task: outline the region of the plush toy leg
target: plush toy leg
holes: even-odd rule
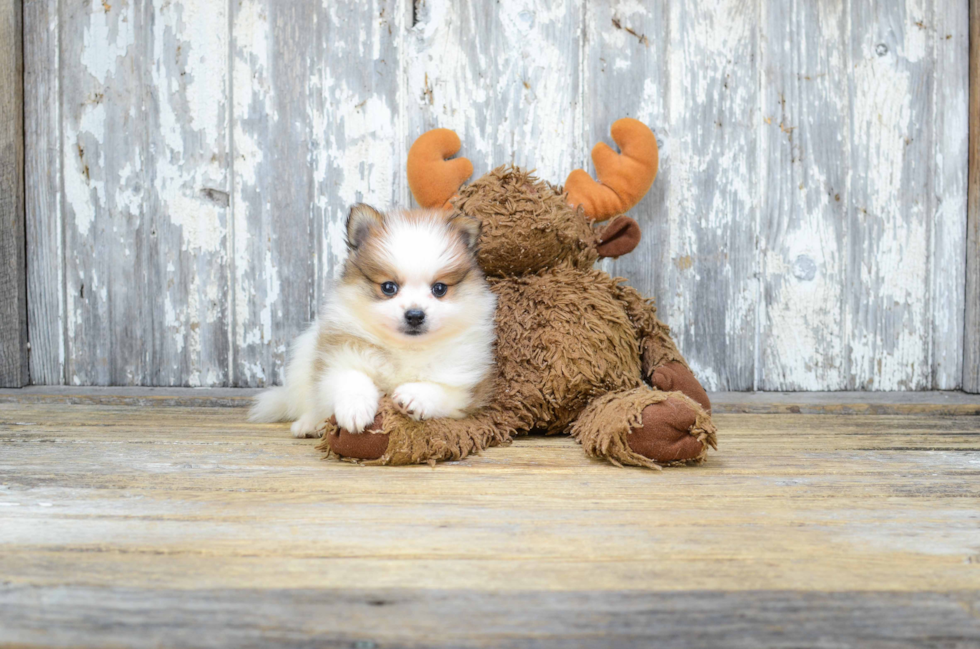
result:
[[[640,337],[642,368],[642,375],[649,384],[664,392],[678,391],[683,393],[698,403],[710,413],[711,407],[709,398],[680,353],[670,335],[670,328],[656,318],[656,308],[650,300],[641,296],[636,290],[626,285],[620,284],[615,287],[615,294],[626,306],[627,312]]]
[[[380,414],[375,419],[374,423],[363,432],[358,434],[353,434],[346,430],[337,426],[335,419],[331,418],[323,435],[323,441],[316,447],[320,450],[331,452],[341,458],[357,460],[377,460],[384,456],[389,443],[389,435],[383,431],[383,420]]]
[[[711,406],[709,397],[688,366],[684,363],[677,361],[671,361],[654,369],[649,375],[649,381],[652,386],[663,392],[679,391],[699,404],[704,410],[710,414]]]
[[[679,392],[661,392],[644,386],[627,391],[607,394],[594,400],[579,416],[570,429],[570,433],[579,441],[589,456],[607,459],[614,464],[659,468],[664,465],[702,462],[706,457],[708,447],[716,448],[716,430],[708,414],[698,403]]]
[[[374,424],[363,433],[353,434],[337,427],[334,421],[327,422],[322,441],[317,448],[336,455],[342,459],[365,461],[370,464],[398,465],[428,463],[449,460],[457,460],[489,447],[509,441],[510,435],[506,430],[494,425],[489,415],[480,415],[463,419],[437,419],[419,422],[406,417],[397,411],[390,399],[385,396],[379,405],[379,412]]]

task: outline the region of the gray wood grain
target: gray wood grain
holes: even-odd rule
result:
[[[846,221],[848,198],[849,96],[845,88],[850,72],[845,55],[847,44],[847,17],[840,2],[768,3],[762,51],[762,129],[764,180],[761,189],[760,251],[762,279],[759,350],[761,363],[759,388],[769,390],[843,389],[847,384],[845,335]],[[806,38],[795,36],[806,30]]]
[[[138,647],[303,647],[384,648],[433,647],[549,647],[576,648],[715,647],[736,648],[812,646],[871,649],[970,647],[980,642],[980,622],[969,613],[980,605],[980,593],[891,593],[852,591],[827,593],[769,590],[743,593],[681,590],[668,593],[638,591],[572,592],[523,591],[500,593],[445,589],[433,590],[403,588],[331,590],[298,589],[196,590],[113,588],[5,584],[0,588],[1,640],[41,647],[121,646]]]
[[[25,126],[26,214],[28,302],[31,382],[42,385],[63,384],[65,380],[65,290],[62,205],[61,140],[60,55],[58,0],[34,0],[24,4]]]
[[[695,367],[711,389],[747,390],[755,387],[758,292],[758,216],[760,196],[752,189],[760,185],[760,99],[758,90],[761,5],[729,0],[720,4],[691,6],[689,11],[671,13],[672,78],[670,92],[674,137],[672,143],[672,181],[669,191],[671,230],[671,257],[677,270],[673,284],[675,295],[665,312],[665,319],[674,326],[675,336],[695,360]],[[681,269],[690,262],[688,272]]]
[[[933,144],[933,94],[936,88],[932,31],[936,28],[933,2],[926,8],[913,3],[861,0],[850,5],[848,19],[851,26],[845,54],[852,72],[849,76],[850,166],[852,170],[847,195],[847,237],[846,322],[848,387],[855,389],[923,389],[932,387],[931,354],[931,273],[944,272],[934,261],[931,249],[935,201],[929,175],[936,172]],[[946,267],[955,269],[960,263],[960,251],[953,251]]]
[[[20,0],[1,0],[0,5],[0,72],[0,387],[19,387],[29,382],[29,363],[28,358],[24,206],[24,154],[22,5]]]
[[[145,164],[148,159],[146,108],[143,93],[151,87],[145,79],[149,31],[142,3],[118,4],[107,11],[100,2],[62,3],[60,33],[63,142],[62,149],[66,323],[66,382],[77,385],[138,384],[147,383],[150,344],[142,324],[156,314],[151,313],[146,273],[149,239],[155,235],[147,225],[146,205],[150,182]]]
[[[969,140],[968,217],[966,260],[966,295],[964,337],[963,387],[966,391],[980,393],[980,0],[969,0],[969,32],[970,36],[969,55]]]
[[[232,384],[240,386],[260,386],[280,381],[289,343],[313,317],[315,311],[316,243],[312,206],[314,201],[314,178],[310,163],[313,134],[309,106],[315,91],[309,83],[318,61],[313,48],[319,24],[314,3],[248,0],[233,4],[231,50],[234,188],[232,202],[234,211],[233,276],[233,357]]]
[[[533,436],[439,467],[366,467],[320,458],[311,441],[293,439],[284,425],[248,423],[241,408],[147,408],[156,393],[164,403],[181,389],[127,389],[133,405],[67,405],[53,401],[0,403],[0,645],[183,646],[187,645],[424,646],[650,645],[823,647],[976,646],[978,637],[976,501],[980,482],[969,479],[980,456],[980,417],[939,417],[927,407],[980,402],[963,394],[944,401],[934,394],[901,394],[892,405],[917,405],[898,416],[867,415],[872,405],[889,406],[880,394],[787,396],[802,406],[867,408],[862,415],[764,414],[716,415],[726,442],[703,466],[654,473],[591,461],[571,438]],[[772,394],[741,401],[748,408],[780,404]]]
[[[980,388],[980,310],[976,276],[977,236],[966,231],[968,8],[962,0],[821,2],[732,1],[708,7],[654,3],[518,0],[508,3],[394,1],[321,5],[270,0],[212,3],[202,0],[60,3],[39,0],[27,4],[27,177],[29,321],[35,382],[82,384],[257,386],[280,382],[289,342],[312,318],[343,258],[343,221],[350,203],[407,204],[404,153],[421,131],[438,126],[457,129],[478,175],[508,161],[536,169],[541,177],[559,184],[573,167],[592,168],[587,154],[620,116],[635,116],[653,126],[661,144],[661,172],[650,194],[632,212],[645,232],[639,250],[605,266],[653,297],[699,377],[710,389],[763,390]]]
[[[230,181],[227,171],[227,16],[221,4],[190,1],[179,3],[93,3],[62,5],[63,170],[66,218],[65,251],[67,334],[66,380],[73,384],[221,385],[227,382],[227,324],[226,219]]]
[[[580,66],[582,39],[583,1],[518,0],[505,6],[469,0],[461,2],[416,2],[412,25],[407,37],[407,87],[404,94],[408,145],[424,131],[436,127],[454,128],[462,140],[461,156],[469,158],[475,167],[473,179],[498,166],[509,163],[536,170],[538,176],[560,186],[569,172],[585,163],[581,124],[582,92]]]
[[[964,224],[967,211],[968,189],[968,138],[964,136],[964,124],[969,125],[969,5],[961,0],[936,0],[932,12],[934,28],[927,31],[927,47],[932,49],[933,71],[926,73],[934,79],[928,122],[928,134],[931,140],[928,161],[930,181],[926,188],[929,210],[927,217],[930,222],[930,280],[927,318],[931,337],[928,362],[931,368],[931,380],[927,387],[934,389],[957,389],[963,386],[964,346],[962,342],[965,330],[964,319],[967,245]]]
[[[146,52],[134,61],[144,69],[143,84],[149,91],[143,100],[145,155],[142,189],[143,213],[140,228],[145,253],[142,268],[143,311],[136,335],[143,338],[140,348],[145,359],[140,382],[152,385],[228,385],[229,377],[230,279],[228,273],[231,176],[229,169],[229,21],[227,4],[210,0],[182,0],[178,2],[148,2],[142,6]],[[140,190],[128,188],[139,176],[121,176],[123,191],[136,196]]]
[[[762,327],[763,389],[910,389],[959,387],[961,355],[957,342],[962,325],[964,174],[965,72],[963,3],[936,2],[923,10],[892,3],[856,3],[848,16],[838,3],[789,3],[770,6],[766,58],[768,96],[765,119],[769,145],[765,245],[765,309]],[[793,37],[806,30],[809,38]]]

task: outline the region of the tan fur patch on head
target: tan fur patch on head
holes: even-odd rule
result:
[[[399,211],[386,214],[379,214],[379,220],[364,225],[363,235],[358,241],[358,245],[351,248],[343,274],[343,281],[357,282],[359,278],[378,285],[386,281],[393,281],[400,284],[405,280],[398,268],[394,267],[386,255],[386,246],[390,239],[395,222],[418,225],[437,224],[445,227],[445,233],[449,242],[445,252],[451,261],[436,274],[435,281],[442,282],[451,287],[463,281],[475,270],[481,276],[474,251],[481,225],[477,220],[462,214],[439,210],[420,209]]]
[[[445,283],[448,287],[453,287],[463,282],[469,277],[482,280],[482,274],[477,263],[476,256],[468,245],[464,235],[455,231],[453,244],[450,250],[452,261],[441,269],[435,276],[435,281]]]
[[[371,236],[360,246],[349,255],[345,266],[344,276],[346,280],[348,273],[354,278],[359,275],[370,282],[380,284],[386,281],[402,282],[398,272],[384,257],[383,246],[378,236]]]

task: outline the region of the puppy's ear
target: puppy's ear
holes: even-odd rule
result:
[[[357,249],[365,240],[372,229],[381,226],[383,219],[383,215],[371,206],[361,203],[357,203],[351,209],[347,221],[347,244],[350,249]]]
[[[481,229],[481,221],[461,213],[456,212],[450,215],[448,221],[448,225],[453,229],[459,233],[465,244],[471,250],[475,249],[480,237]]]

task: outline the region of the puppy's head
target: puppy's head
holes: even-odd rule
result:
[[[482,273],[476,263],[474,248],[479,237],[479,223],[471,218],[438,210],[412,210],[381,213],[368,205],[358,204],[352,208],[347,221],[347,242],[349,253],[342,279],[342,287],[353,310],[363,326],[389,342],[402,343],[421,342],[461,331],[484,313],[475,302],[488,296]]]

